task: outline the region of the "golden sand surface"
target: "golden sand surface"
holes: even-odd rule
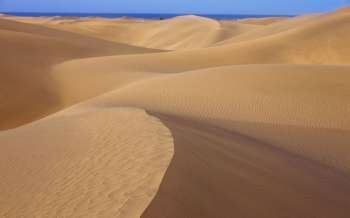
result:
[[[217,217],[278,218],[287,217],[310,218],[348,218],[350,213],[350,13],[346,8],[331,13],[306,15],[290,18],[270,18],[219,21],[197,16],[183,16],[165,20],[145,20],[129,18],[108,19],[104,18],[18,17],[4,15],[0,17],[0,168],[0,217],[79,217],[210,218]]]

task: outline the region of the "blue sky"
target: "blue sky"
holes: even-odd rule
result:
[[[213,14],[288,14],[299,14],[313,12],[321,12],[333,10],[343,6],[350,5],[350,0],[0,0],[0,11],[25,12],[90,12],[113,13],[196,13],[202,14],[206,13]]]

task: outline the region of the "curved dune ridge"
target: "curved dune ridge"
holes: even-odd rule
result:
[[[218,21],[195,16],[184,16],[166,20],[152,21],[128,18],[111,19],[99,18],[65,18],[59,17],[21,18],[4,15],[0,20],[0,46],[4,49],[0,57],[0,87],[1,91],[0,126],[0,217],[145,217],[149,218],[180,217],[292,217],[309,218],[350,217],[350,169],[350,65],[350,13],[346,8],[335,12],[288,18],[271,18],[230,21]]]
[[[39,24],[54,28],[82,34],[99,38],[115,42],[125,43],[138,46],[169,50],[188,49],[208,47],[216,43],[232,37],[260,27],[257,25],[226,21],[219,21],[197,16],[189,15],[176,17],[168,20],[152,21],[137,20],[128,18],[109,19],[95,18],[85,18],[79,19],[73,18],[69,19],[49,18],[44,19],[40,18],[29,18],[19,19],[23,22]]]
[[[49,114],[61,108],[60,99],[53,93],[52,89],[54,85],[51,80],[49,73],[52,65],[60,63],[66,60],[77,58],[102,56],[151,52],[156,51],[144,48],[114,43],[90,37],[48,28],[36,25],[32,25],[1,19],[0,22],[0,44],[2,51],[0,54],[0,99],[2,99],[2,104],[0,108],[0,129],[4,129],[19,126]],[[27,107],[27,111],[22,109]]]
[[[171,132],[155,118],[138,109],[78,108],[76,110],[72,108],[60,114],[15,130],[6,131],[0,134],[1,154],[1,199],[0,216],[6,217],[138,217],[150,202],[157,191],[158,186],[172,156],[173,148]]]

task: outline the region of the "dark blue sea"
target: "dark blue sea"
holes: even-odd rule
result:
[[[33,17],[50,16],[54,16],[81,17],[103,17],[108,18],[129,17],[147,19],[165,19],[172,18],[178,16],[185,15],[187,14],[156,14],[128,13],[122,14],[124,13],[43,13],[23,12],[2,12],[5,14],[17,16],[29,16]],[[245,19],[243,18],[260,18],[276,16],[281,16],[290,17],[290,15],[261,15],[229,14],[194,14],[196,15],[210,18],[220,20]]]

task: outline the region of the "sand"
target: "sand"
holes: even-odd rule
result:
[[[148,217],[152,218],[205,217],[292,217],[309,218],[350,217],[350,206],[350,118],[350,43],[350,14],[347,8],[330,13],[306,15],[290,18],[281,17],[232,21],[218,21],[196,16],[183,16],[161,21],[126,18],[113,19],[97,18],[27,17],[1,16],[0,21],[0,42],[3,49],[0,55],[0,101],[0,217]]]
[[[258,25],[245,24],[231,21],[218,21],[202,17],[189,15],[187,16],[181,16],[166,20],[142,20],[127,18],[110,19],[94,18],[75,19],[49,18],[44,19],[40,18],[13,18],[26,23],[38,24],[53,28],[95,37],[114,42],[124,43],[132,45],[158,49],[169,50],[191,49],[196,48],[208,47],[216,43],[232,37],[249,31],[259,27]]]
[[[0,21],[0,43],[2,50],[0,54],[0,99],[2,99],[2,104],[0,108],[0,129],[10,128],[27,123],[56,111],[61,108],[60,102],[55,93],[52,92],[53,84],[49,75],[50,70],[53,65],[70,59],[97,56],[127,54],[141,53],[155,51],[142,48],[114,43],[98,39],[52,29],[36,25],[30,25],[2,19]]]

